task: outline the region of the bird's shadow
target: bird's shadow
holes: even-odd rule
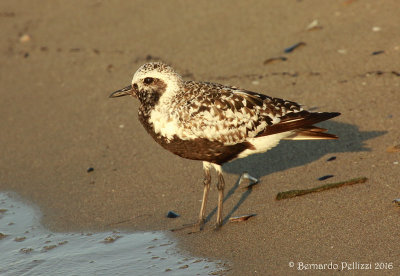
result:
[[[277,172],[304,165],[315,161],[328,154],[348,152],[365,152],[371,149],[365,146],[365,141],[384,135],[388,131],[360,131],[357,126],[349,124],[331,121],[318,124],[320,126],[329,130],[328,132],[339,136],[338,140],[293,141],[281,141],[279,145],[266,153],[256,154],[224,164],[223,168],[225,172],[240,175],[244,172],[247,172],[254,177],[259,178],[272,173]],[[248,197],[253,190],[249,189],[244,192],[239,200],[224,218],[224,224],[228,219],[235,212]],[[239,179],[235,184],[226,194],[224,198],[224,202],[230,198],[235,192],[239,186]],[[207,222],[216,213],[217,209],[215,207],[207,217]]]

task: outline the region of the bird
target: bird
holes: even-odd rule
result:
[[[327,129],[314,126],[314,124],[339,116],[340,112],[313,112],[305,110],[301,105],[295,102],[273,97],[232,86],[227,86],[216,83],[185,80],[170,66],[162,62],[150,62],[143,65],[134,73],[131,84],[110,94],[110,99],[129,95],[139,100],[138,119],[150,136],[165,149],[183,158],[202,161],[204,174],[203,185],[203,194],[198,221],[192,225],[199,230],[202,230],[206,221],[206,207],[211,181],[211,168],[215,169],[217,176],[218,203],[216,229],[220,228],[223,223],[223,203],[225,183],[222,168],[223,164],[236,159],[246,157],[253,154],[265,152],[274,147],[282,140],[314,140],[339,139],[336,135],[326,133]]]

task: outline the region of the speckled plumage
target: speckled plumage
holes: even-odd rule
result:
[[[277,144],[279,140],[294,136],[302,130],[312,124],[337,115],[337,113],[311,113],[306,111],[297,103],[219,84],[205,82],[185,81],[169,66],[159,62],[144,64],[135,74],[131,84],[137,84],[138,88],[134,92],[134,96],[138,97],[141,103],[139,110],[139,120],[156,141],[165,148],[176,154],[185,158],[206,161],[219,164],[229,161],[237,157],[244,157],[251,153],[262,152]],[[272,136],[265,143],[266,147],[254,146],[255,139],[267,136]],[[147,77],[151,77],[153,81],[152,88],[145,85],[139,87],[140,83]],[[328,138],[327,134],[323,133],[323,137]],[[272,142],[273,146],[267,146]],[[281,135],[272,134],[285,133]],[[241,154],[246,150],[246,154]],[[322,132],[313,132],[318,134]]]

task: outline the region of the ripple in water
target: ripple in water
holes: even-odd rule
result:
[[[173,241],[169,239],[161,232],[142,232],[138,233],[118,232],[84,233],[52,233],[39,224],[40,213],[32,207],[24,203],[11,193],[0,193],[0,246],[1,250],[0,267],[0,275],[169,275],[203,275],[223,273],[222,263],[217,263],[206,260],[178,254]]]

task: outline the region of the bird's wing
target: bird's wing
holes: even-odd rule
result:
[[[311,113],[302,109],[302,107],[297,103],[267,96],[253,92],[211,83],[186,82],[186,88],[184,100],[180,105],[181,107],[179,119],[185,127],[185,135],[192,137],[204,138],[214,141],[220,141],[224,144],[229,145],[240,143],[245,141],[250,138],[269,135],[304,128],[306,130],[313,124],[328,119],[328,113]]]

